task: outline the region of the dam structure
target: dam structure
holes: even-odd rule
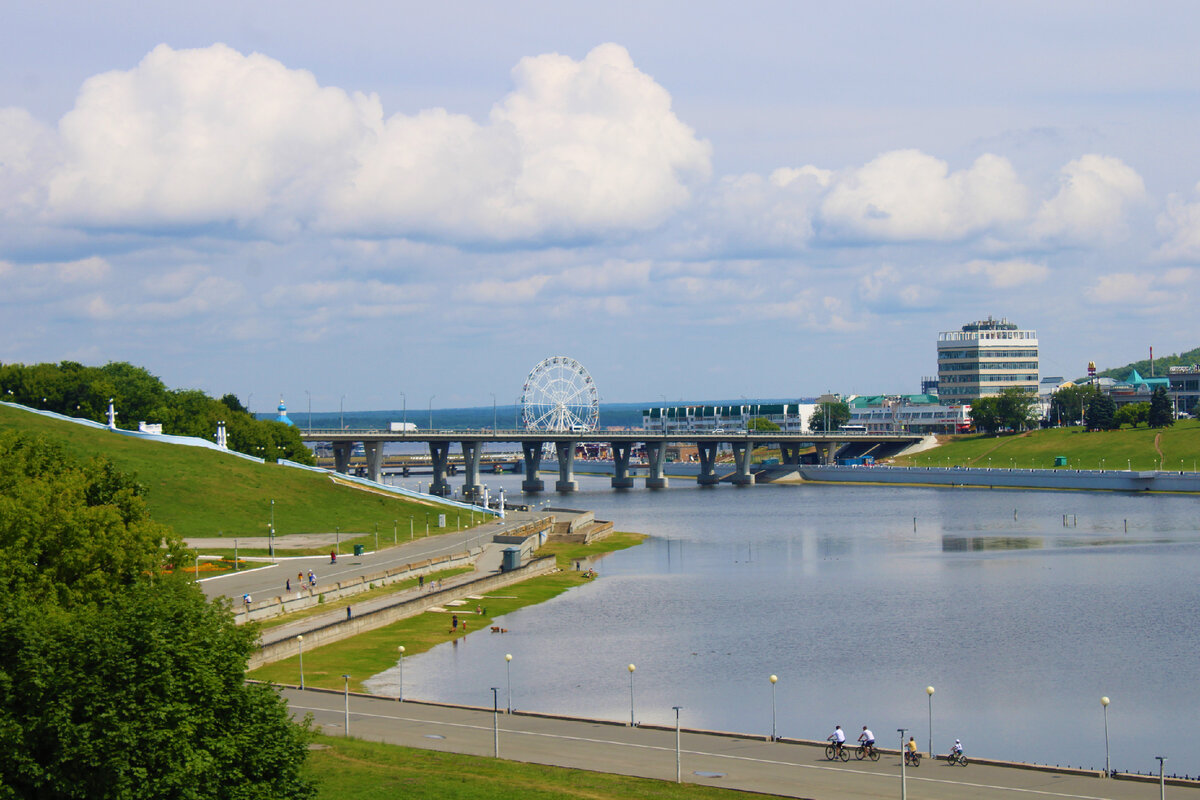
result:
[[[521,445],[525,475],[521,489],[528,494],[545,491],[545,482],[539,477],[542,455],[550,444],[558,457],[559,475],[554,487],[561,494],[578,490],[574,472],[576,447],[587,443],[606,444],[613,454],[614,472],[610,483],[614,489],[634,488],[634,478],[629,471],[633,452],[644,452],[645,488],[662,489],[669,485],[664,471],[668,443],[695,446],[699,463],[698,484],[715,486],[721,479],[716,472],[718,450],[723,444],[732,451],[735,470],[730,482],[743,487],[756,483],[750,458],[755,447],[771,445],[780,448],[782,466],[801,464],[800,450],[815,445],[818,462],[830,465],[841,447],[855,443],[861,451],[885,446],[894,452],[921,442],[924,436],[912,433],[873,433],[841,430],[824,433],[773,431],[741,431],[719,432],[689,431],[658,431],[642,429],[549,431],[545,430],[331,430],[301,431],[303,441],[329,443],[333,449],[336,472],[349,472],[352,452],[360,444],[365,454],[367,477],[378,482],[383,474],[383,444],[388,443],[416,443],[428,446],[433,477],[428,492],[443,497],[452,493],[449,481],[451,444],[460,444],[464,474],[463,497],[482,496],[481,470],[484,443]]]

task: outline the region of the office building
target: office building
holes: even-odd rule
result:
[[[1006,389],[1016,387],[1033,395],[1037,393],[1039,384],[1038,343],[1036,331],[1019,329],[1017,325],[1003,318],[999,320],[989,318],[963,325],[961,330],[939,333],[937,344],[939,400],[946,405],[969,404],[978,398],[998,395]]]

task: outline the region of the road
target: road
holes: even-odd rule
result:
[[[529,522],[542,515],[534,512],[507,512],[506,519],[491,521],[466,531],[436,535],[357,556],[341,555],[333,565],[327,555],[303,557],[279,557],[276,562],[253,569],[229,573],[201,580],[200,586],[208,598],[223,596],[237,600],[247,593],[259,599],[285,594],[286,582],[290,579],[295,587],[297,573],[305,573],[311,569],[317,577],[317,589],[332,583],[401,566],[433,557],[446,555],[485,545],[496,535]],[[228,548],[230,543],[227,539],[222,547]]]
[[[877,762],[827,762],[820,746],[770,742],[757,738],[684,731],[681,736],[682,779],[686,782],[814,800],[872,800],[901,797],[900,757],[886,754]],[[676,774],[674,730],[635,728],[601,722],[500,713],[498,717],[500,756],[513,760],[674,781]],[[1067,798],[1071,800],[1152,800],[1160,795],[1157,783],[1115,780],[1035,770],[973,764],[964,768],[926,759],[919,768],[906,769],[907,797],[934,800],[999,800],[1003,798]],[[483,756],[493,755],[493,715],[491,711],[353,695],[349,697],[351,735],[355,737],[426,749]],[[311,712],[327,734],[344,734],[344,694],[291,688],[281,690],[297,717]],[[1200,788],[1169,786],[1167,792],[1173,798],[1200,798]],[[499,689],[499,704],[505,706],[504,688]]]

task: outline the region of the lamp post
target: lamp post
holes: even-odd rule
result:
[[[929,749],[929,757],[933,759],[932,742],[932,697],[935,692],[934,686],[927,686],[926,690],[928,698],[928,723],[929,739],[928,743]]]
[[[1106,754],[1105,765],[1105,776],[1108,777],[1111,775],[1110,766],[1110,760],[1109,739],[1107,719],[1107,709],[1110,703],[1110,699],[1106,696],[1101,696],[1100,701],[1103,708],[1104,718],[1105,740],[1105,750]]]
[[[339,401],[339,428],[344,430],[344,402],[345,396],[343,393]]]
[[[675,731],[676,735],[675,740],[676,770],[676,782],[681,784],[681,759],[680,736],[680,716],[681,706],[674,706],[673,709],[675,712]]]
[[[311,392],[308,390],[304,390],[307,396],[308,404],[308,416],[307,425],[310,435],[312,430],[311,405]]]
[[[398,520],[394,519],[393,521],[394,525],[394,545],[398,544]]]
[[[344,712],[344,722],[345,736],[348,737],[350,733],[349,699],[348,684],[350,676],[349,674],[343,674],[344,682],[344,695],[345,699]]]
[[[906,778],[905,761],[903,757],[900,759],[901,773],[901,800],[906,800]],[[904,748],[904,736],[908,729],[906,727],[897,729],[900,736],[900,749],[903,754]]]
[[[406,428],[406,396],[404,392],[401,392],[402,402],[403,406],[402,413],[402,427]]]
[[[511,714],[512,710],[511,695],[511,664],[513,657],[510,653],[505,655],[507,688],[507,702],[506,711]]]
[[[494,745],[494,757],[498,759],[499,755],[498,720],[498,687],[492,687],[494,705],[493,712],[493,723]]]
[[[297,635],[296,639],[299,647],[299,661],[300,683],[300,688],[302,691],[305,687],[303,663],[303,635]]]
[[[270,499],[270,516],[269,539],[269,553],[273,561],[275,556],[273,546],[274,532],[275,528],[274,523],[274,500]]]
[[[635,726],[634,713],[634,680],[633,678],[636,667],[631,662],[628,666],[628,670],[630,678],[630,705],[631,709],[630,718],[630,723],[631,727]]]
[[[432,405],[434,398],[435,400],[436,395],[431,395],[429,402],[429,419],[428,430],[433,431],[432,418]]]
[[[1160,800],[1164,800],[1165,796],[1165,786],[1164,767],[1167,757],[1157,756],[1155,757],[1159,762],[1159,766]]]
[[[398,701],[403,703],[403,662],[405,650],[405,646],[402,645],[398,646],[399,660],[399,694]]]
[[[494,435],[497,427],[497,402],[495,393],[490,393],[493,399],[493,427],[492,429]]]
[[[776,718],[776,692],[775,688],[779,677],[773,674],[769,676],[769,681],[771,685],[772,719],[772,726],[771,741],[776,741],[777,737]]]
[[[195,564],[194,568],[195,580],[197,583],[199,580],[199,556],[198,551],[194,554],[194,560]]]
[[[340,526],[335,526],[335,553],[340,555]]]

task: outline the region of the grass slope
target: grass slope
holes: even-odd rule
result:
[[[539,551],[539,555],[554,555],[562,571],[530,579],[500,590],[497,597],[489,596],[478,602],[485,613],[476,615],[474,605],[463,606],[446,613],[430,612],[411,617],[348,639],[312,649],[304,648],[305,684],[313,687],[339,689],[343,686],[342,674],[351,675],[351,689],[362,690],[362,681],[396,665],[398,658],[397,645],[405,645],[407,657],[424,652],[439,644],[461,638],[468,633],[486,629],[494,624],[494,619],[522,607],[541,603],[590,580],[585,572],[573,570],[573,561],[591,558],[641,543],[646,537],[636,533],[615,532],[608,537],[589,545],[558,543],[548,544]],[[258,668],[248,673],[249,678],[283,684],[299,684],[299,655]],[[460,625],[457,631],[451,630],[451,613],[456,613],[466,626]]]
[[[1193,471],[1200,462],[1200,420],[1180,420],[1175,425],[1160,429],[1139,428],[1089,433],[1078,427],[1039,430],[1016,435],[970,435],[953,437],[939,447],[895,460],[896,464],[904,466],[942,466],[953,465],[979,467],[991,466],[997,468],[1053,468],[1055,456],[1067,456],[1071,469],[1118,469],[1150,470],[1159,468],[1161,448],[1163,469]]]
[[[734,790],[661,781],[458,754],[417,749],[366,741],[318,735],[305,767],[306,774],[318,784],[318,800],[374,800],[378,798],[437,798],[441,800],[496,800],[514,798],[525,800],[560,800],[582,798],[593,800],[624,800],[631,797],[652,800],[732,800],[754,796]]]
[[[17,429],[45,435],[82,459],[105,454],[123,471],[134,473],[147,488],[148,505],[154,520],[169,525],[182,536],[267,536],[273,498],[276,534],[332,532],[339,527],[343,532],[372,533],[378,523],[381,542],[392,539],[393,520],[406,535],[412,518],[418,536],[424,533],[427,518],[436,526],[437,513],[446,511],[448,526],[457,527],[459,512],[439,505],[394,498],[337,485],[326,476],[303,470],[255,462],[203,449],[137,439],[60,421],[0,405],[0,430]],[[461,523],[466,528],[469,517]]]

